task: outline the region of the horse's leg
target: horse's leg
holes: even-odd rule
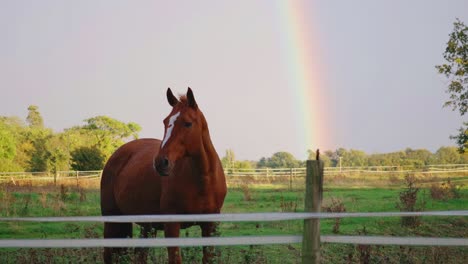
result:
[[[200,225],[202,230],[202,237],[206,237],[217,236],[216,232],[218,223],[212,222],[205,222]],[[213,258],[215,255],[214,247],[212,246],[204,246],[203,249],[203,263],[205,264],[210,263],[214,263],[214,259]]]
[[[164,227],[165,235],[166,238],[175,238],[179,237],[180,233],[180,223],[165,223]],[[169,247],[168,246],[169,264],[181,264],[181,258],[180,254],[179,247]]]
[[[132,223],[114,223],[104,222],[104,238],[123,238],[132,237]],[[104,247],[104,261],[106,264],[116,262],[119,260],[113,259],[113,257],[118,257],[124,253],[128,252],[127,248],[120,248]]]
[[[142,224],[141,229],[140,227],[141,232],[140,236],[141,238],[156,237],[157,231],[156,229],[152,230],[152,228],[151,224]],[[147,258],[149,250],[149,248],[148,248],[139,247],[135,249],[137,263],[147,263]]]

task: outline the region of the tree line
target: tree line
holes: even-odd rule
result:
[[[420,167],[428,165],[443,164],[464,164],[468,163],[468,154],[461,154],[456,146],[445,146],[440,148],[434,153],[426,149],[415,149],[407,148],[403,150],[394,152],[386,153],[368,154],[364,151],[352,149],[339,148],[333,151],[328,150],[321,153],[320,159],[323,160],[326,167],[357,167],[380,166],[407,166]],[[222,159],[223,167],[227,169],[237,169],[270,168],[292,168],[305,167],[306,161],[296,159],[290,152],[279,152],[275,153],[270,157],[263,157],[257,161],[249,161],[245,160],[241,161],[235,159],[235,155],[233,150],[229,149]],[[308,159],[315,159],[315,151],[308,150],[309,155]]]
[[[44,126],[43,118],[37,106],[31,104],[28,108],[28,114],[25,121],[15,116],[0,116],[0,171],[43,171],[52,172],[66,170],[101,170],[108,157],[126,140],[138,137],[138,133],[142,128],[134,122],[125,123],[106,116],[96,116],[84,120],[84,124],[65,129],[63,132],[55,132]]]
[[[25,120],[15,117],[0,116],[0,171],[44,171],[51,172],[69,170],[101,170],[107,160],[114,151],[126,141],[138,138],[138,133],[142,128],[134,122],[125,123],[107,116],[98,116],[90,118],[84,120],[84,124],[65,129],[61,132],[55,132],[44,126],[43,118],[37,106],[31,105],[28,109],[28,114]],[[440,147],[435,153],[425,149],[413,149],[409,148],[396,152],[376,154],[368,154],[360,150],[338,148],[340,149],[323,151],[320,157],[327,167],[384,166],[421,166],[435,164],[461,164],[468,163],[468,155],[460,154],[456,146]],[[305,166],[305,161],[297,159],[290,153],[283,151],[277,152],[269,157],[263,157],[256,161],[237,160],[232,149],[228,149],[222,159],[223,167],[227,169],[254,168],[296,168]],[[315,159],[315,151],[309,150],[309,159]]]

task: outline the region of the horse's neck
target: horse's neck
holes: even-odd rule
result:
[[[206,130],[203,134],[203,145],[199,159],[201,172],[203,175],[203,177],[207,177],[211,178],[216,177],[220,164],[219,163],[219,158],[215,149],[211,141],[208,130]]]

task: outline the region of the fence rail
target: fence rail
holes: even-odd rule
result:
[[[255,236],[233,237],[185,238],[162,238],[132,239],[36,239],[32,240],[20,239],[0,239],[0,247],[5,248],[81,248],[104,247],[162,247],[177,246],[181,247],[198,246],[223,246],[246,245],[259,245],[288,244],[301,243],[303,240],[302,236],[292,235],[286,235],[282,236]],[[399,237],[377,236],[325,236],[320,237],[320,243],[360,244],[369,245],[396,245],[419,246],[468,246],[468,239],[456,238],[416,237]]]
[[[45,181],[54,181],[56,184],[57,180],[66,179],[73,179],[77,180],[82,179],[87,179],[100,178],[102,174],[102,170],[97,170],[95,171],[58,171],[54,173],[50,172],[0,172],[0,182],[11,182],[15,184],[18,180]]]
[[[399,212],[340,213],[266,213],[232,214],[168,215],[142,215],[120,216],[94,216],[72,217],[18,217],[0,218],[0,222],[14,221],[19,222],[133,222],[139,223],[144,222],[185,222],[189,221],[204,222],[218,221],[223,222],[257,222],[314,219],[372,217],[432,216],[468,216],[468,209],[458,211]],[[113,246],[114,247],[156,247],[179,246],[216,246],[239,245],[286,244],[299,243],[303,241],[302,236],[289,235],[284,236],[260,236],[201,238],[141,239],[0,239],[0,247],[7,248],[77,248]],[[323,236],[319,237],[321,243],[340,243],[394,245],[444,246],[468,246],[468,238],[409,237],[369,236]]]
[[[0,222],[14,221],[15,222],[109,222],[118,223],[133,222],[137,223],[156,222],[246,222],[282,221],[291,220],[316,219],[347,218],[387,217],[433,216],[468,216],[468,210],[458,210],[454,211],[436,211],[414,212],[370,212],[340,213],[242,213],[210,214],[164,215],[134,215],[112,216],[86,216],[64,217],[0,217]]]
[[[353,173],[391,174],[398,173],[415,173],[426,174],[449,173],[456,173],[460,172],[464,173],[468,173],[468,164],[439,164],[435,165],[415,166],[376,166],[354,167],[324,167],[324,175],[329,175]],[[58,171],[54,173],[52,172],[0,172],[0,181],[23,178],[33,179],[48,179],[69,178],[76,177],[80,178],[89,177],[100,177],[103,170],[95,170],[93,171]],[[306,173],[306,167],[302,167],[300,168],[258,168],[252,169],[230,168],[225,169],[225,173],[228,177],[231,176],[262,176],[269,177],[280,176],[305,177]]]

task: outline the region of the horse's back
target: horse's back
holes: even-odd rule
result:
[[[156,139],[138,139],[127,143],[122,146],[110,157],[105,166],[102,174],[101,183],[101,207],[102,215],[143,214],[151,214],[159,212],[160,189],[161,189],[159,177],[153,167],[153,161],[158,152],[161,141]]]

